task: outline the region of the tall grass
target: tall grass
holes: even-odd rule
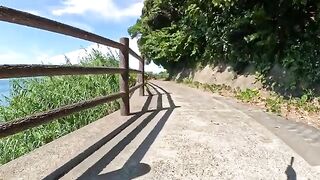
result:
[[[99,96],[107,95],[119,91],[118,75],[86,75],[84,76],[67,76],[47,77],[19,79],[11,80],[10,84],[11,88],[11,98],[6,100],[7,106],[0,106],[0,123],[12,120],[18,118],[59,107],[72,103],[90,99]],[[17,134],[0,140],[0,164],[3,164],[27,153],[41,146],[69,133],[86,125],[118,109],[119,105],[118,102],[112,102],[87,110],[83,111],[38,127]],[[103,54],[94,50],[79,62],[83,66],[99,66],[118,67],[118,62],[115,57]],[[131,78],[131,86],[134,82]]]

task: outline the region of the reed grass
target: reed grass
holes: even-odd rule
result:
[[[9,121],[36,113],[60,107],[64,105],[94,98],[94,97],[106,95],[119,91],[119,86],[118,75],[87,75],[83,76],[65,76],[47,77],[33,78],[15,79],[10,81],[11,90],[10,97],[5,99],[7,106],[0,106],[0,123]],[[119,103],[116,101],[97,106],[97,107],[77,113],[57,120],[47,124],[36,127],[6,138],[0,139],[0,164],[4,164],[33,150],[41,146],[80,128],[106,115],[119,109]],[[95,66],[118,67],[118,62],[116,57],[109,55],[105,55],[98,51],[94,50],[89,54],[80,60],[80,65],[85,66]],[[136,83],[132,76],[130,79],[130,86]]]

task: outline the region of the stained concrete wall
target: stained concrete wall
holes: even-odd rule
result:
[[[250,89],[264,89],[269,91],[273,91],[288,97],[291,96],[300,96],[305,93],[305,89],[309,89],[314,91],[315,95],[320,95],[320,84],[308,85],[303,81],[298,84],[295,89],[290,89],[287,87],[291,87],[291,82],[294,82],[296,77],[293,73],[277,64],[272,67],[266,77],[264,82],[261,82],[258,77],[257,72],[254,66],[252,65],[247,66],[241,74],[236,72],[231,65],[225,64],[219,64],[215,66],[208,65],[200,69],[196,69],[184,68],[176,73],[175,80],[178,81],[182,81],[185,77],[201,83],[227,85],[233,88],[240,88],[241,90]]]
[[[241,74],[237,74],[234,70],[232,66],[224,64],[220,64],[218,65],[213,67],[209,65],[206,66],[202,69],[194,70],[185,68],[178,73],[175,79],[177,81],[181,80],[185,78],[189,78],[193,80],[201,83],[214,84],[220,84],[220,85],[224,84],[232,87],[233,88],[248,89],[246,88],[255,89],[259,89],[263,87],[262,83],[261,82],[257,80],[257,76],[255,74],[255,70],[253,66],[249,66],[243,71],[245,72]]]

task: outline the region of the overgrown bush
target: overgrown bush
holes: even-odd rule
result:
[[[251,102],[256,100],[256,98],[260,96],[259,93],[259,91],[258,90],[246,89],[247,90],[239,91],[238,92],[236,95],[237,98],[245,102]]]
[[[294,74],[290,86],[308,88],[320,82],[320,23],[319,2],[315,0],[206,0],[199,1],[195,0],[161,0],[157,1],[145,0],[142,17],[128,30],[132,37],[139,37],[139,46],[144,56],[167,69],[169,73],[175,73],[175,70],[188,66],[193,67],[197,64],[203,64],[223,62],[234,65],[236,70],[241,71],[249,64],[253,64],[262,74],[267,74],[274,64],[278,64]]]
[[[146,72],[146,75],[147,79],[155,79],[164,80],[168,79],[169,75],[166,71],[164,72],[156,73],[150,72]]]
[[[0,121],[8,121],[27,116],[35,113],[44,111],[85,100],[91,99],[95,97],[107,95],[119,91],[118,75],[87,75],[83,76],[66,76],[46,77],[19,79],[11,80],[11,98],[7,99],[8,106],[0,106]],[[17,134],[0,140],[0,164],[3,164],[29,152],[39,147],[86,125],[118,109],[119,105],[118,102],[111,102],[106,104],[65,117],[52,122]],[[93,50],[91,54],[81,60],[80,66],[97,66],[118,67],[118,62],[113,56],[105,55],[97,51]],[[131,86],[136,82],[131,78]]]

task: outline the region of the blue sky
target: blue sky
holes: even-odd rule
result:
[[[100,35],[118,41],[120,37],[128,37],[127,29],[136,22],[136,19],[140,16],[143,5],[143,0],[1,0],[0,5],[24,11],[51,19],[77,27]],[[86,48],[95,46],[92,43],[85,41],[57,34],[18,25],[11,24],[4,22],[0,22],[0,30],[1,34],[0,43],[0,64],[33,64],[42,63],[59,64],[64,55],[76,56],[80,49]],[[131,48],[137,50],[136,40],[131,40]],[[154,65],[148,69],[154,71],[158,71],[157,66]]]

